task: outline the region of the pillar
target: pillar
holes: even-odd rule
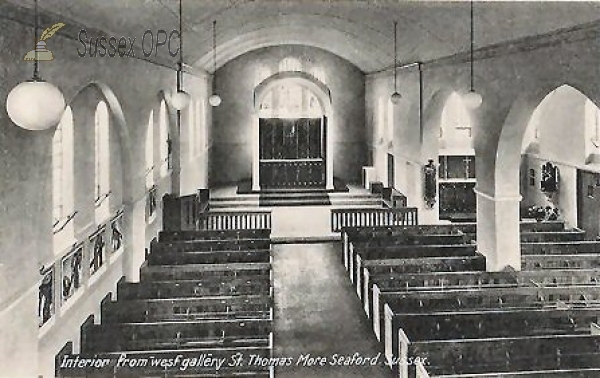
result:
[[[476,188],[475,191],[477,198],[477,243],[478,251],[486,257],[486,271],[500,271],[509,266],[519,271],[521,270],[520,235],[520,227],[519,204],[522,196],[505,196],[507,197],[494,196],[484,193]]]
[[[260,191],[259,161],[259,119],[257,115],[254,115],[253,118],[252,143],[252,191]]]
[[[333,147],[332,136],[334,128],[332,117],[328,117],[326,127],[325,133],[326,139],[326,190],[334,190],[333,163],[334,156],[333,151]],[[323,119],[323,124],[325,124]]]
[[[125,227],[130,227],[130,230],[124,230],[124,236],[132,238],[126,241],[125,248],[126,248],[123,262],[124,266],[124,270],[128,282],[140,282],[140,267],[145,260],[146,220],[146,201],[145,196],[133,204],[133,206],[129,205],[125,206],[124,219],[123,219]]]

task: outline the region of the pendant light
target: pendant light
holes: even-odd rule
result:
[[[171,103],[174,108],[179,111],[187,107],[190,102],[190,95],[182,89],[183,85],[183,62],[184,52],[182,18],[182,0],[179,0],[179,21],[180,43],[180,48],[178,65],[177,76],[177,90],[171,97]]]
[[[398,104],[400,101],[402,96],[401,95],[397,90],[397,26],[398,22],[394,20],[394,91],[391,96],[391,102],[394,104]]]
[[[6,105],[7,112],[11,120],[17,125],[27,130],[44,130],[56,126],[62,118],[66,105],[64,97],[60,90],[54,85],[45,81],[40,77],[39,70],[39,64],[38,45],[34,51],[33,67],[33,76],[30,80],[20,83],[11,90],[7,96]],[[42,51],[45,51],[45,42],[39,41],[38,8],[38,2],[35,0],[35,39],[37,44],[42,47]]]
[[[470,91],[463,96],[464,103],[468,108],[473,109],[477,108],[481,105],[483,100],[481,94],[475,92],[474,87],[474,61],[473,57],[474,49],[474,7],[473,0],[471,0],[470,3]]]
[[[217,79],[216,70],[216,19],[213,22],[213,75],[212,94],[209,99],[210,106],[216,107],[220,105],[222,101],[221,97],[216,93],[216,77]]]

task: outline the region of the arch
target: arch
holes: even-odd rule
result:
[[[67,106],[59,123],[54,133],[52,141],[52,197],[53,219],[53,249],[56,254],[62,253],[65,249],[75,241],[75,236],[72,218],[75,210],[74,203],[74,144],[73,131],[74,125],[71,107]]]
[[[171,167],[171,142],[172,144],[169,119],[167,112],[167,107],[165,99],[161,99],[158,116],[159,128],[159,150],[160,162],[159,169],[161,178],[167,176]]]
[[[95,200],[95,215],[96,223],[100,224],[110,216],[109,195],[111,193],[110,166],[110,117],[108,107],[104,101],[101,101],[97,104],[94,116],[94,129],[95,133],[94,140],[94,178]]]
[[[328,87],[309,73],[292,71],[290,72],[280,72],[270,76],[257,85],[254,91],[254,110],[256,114],[258,114],[260,105],[271,90],[276,86],[284,82],[292,84],[296,84],[306,88],[315,94],[320,105],[323,110],[325,115],[329,117],[333,114],[332,109],[332,102],[331,93]]]
[[[287,84],[299,85],[315,95],[323,112],[323,116],[326,122],[325,126],[326,152],[325,169],[326,189],[333,190],[333,145],[332,141],[331,130],[335,130],[335,119],[333,115],[332,100],[331,93],[328,87],[313,76],[307,73],[293,71],[295,72],[280,72],[270,76],[264,80],[255,88],[253,93],[254,105],[254,115],[255,119],[252,136],[252,189],[255,191],[260,190],[259,177],[259,119],[260,105],[264,99],[275,87],[283,82]]]
[[[555,85],[546,85],[528,93],[524,93],[514,100],[508,112],[500,132],[496,155],[496,163],[494,175],[495,183],[495,192],[496,196],[518,196],[519,185],[518,180],[521,161],[521,150],[522,144],[527,128],[535,110],[546,97],[557,88],[566,84],[584,95],[597,106],[599,106],[593,99],[580,89],[568,83],[557,86]]]

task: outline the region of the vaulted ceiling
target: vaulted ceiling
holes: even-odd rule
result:
[[[217,63],[218,67],[242,54],[261,47],[289,44],[299,44],[322,48],[347,59],[365,72],[374,72],[393,65],[393,21],[398,20],[398,58],[401,63],[429,60],[469,50],[470,3],[462,1],[336,0],[183,0],[183,17],[186,63],[196,65],[212,73],[212,21],[217,19]],[[542,1],[522,2],[490,2],[476,1],[474,5],[475,45],[479,47],[547,33],[560,29],[600,20],[600,2],[546,2]],[[178,0],[39,0],[39,7],[45,12],[117,35],[141,37],[145,30],[174,29],[178,27]],[[15,4],[29,8],[33,6],[33,0],[9,0]]]

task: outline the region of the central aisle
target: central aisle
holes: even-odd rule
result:
[[[273,246],[273,261],[275,296],[274,342],[275,348],[274,357],[292,357],[293,366],[276,368],[276,378],[295,377],[308,378],[317,377],[338,378],[361,377],[392,377],[391,370],[385,366],[383,352],[379,357],[377,366],[333,366],[329,365],[333,355],[351,356],[357,352],[363,357],[376,357],[380,352],[380,348],[363,311],[359,300],[351,285],[341,262],[341,243],[327,243],[325,244],[290,244]],[[302,355],[309,354],[313,357],[327,357],[327,366],[300,366],[296,364]]]

